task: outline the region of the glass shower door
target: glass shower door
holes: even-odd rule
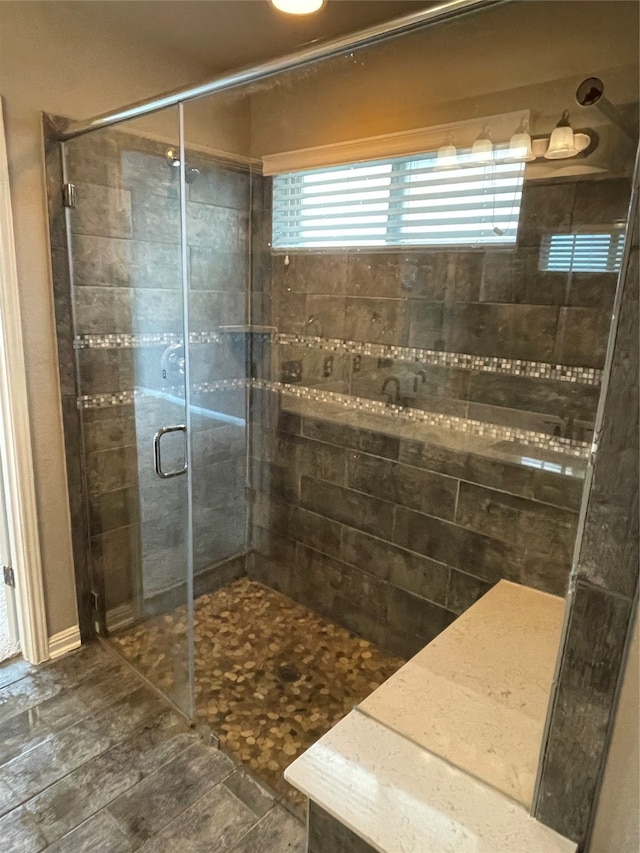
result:
[[[190,717],[193,710],[192,577],[184,300],[179,108],[175,108],[111,129],[97,131],[66,144],[66,180],[75,186],[76,206],[68,210],[68,230],[71,242],[74,343],[77,353],[78,402],[83,432],[90,570],[100,633],[157,688]]]

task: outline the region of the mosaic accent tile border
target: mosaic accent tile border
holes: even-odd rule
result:
[[[428,365],[464,369],[476,371],[555,380],[594,386],[600,385],[603,370],[592,368],[489,356],[483,356],[460,353],[347,340],[278,333],[275,337],[278,344],[299,346],[366,356],[416,362]]]
[[[120,405],[132,404],[137,399],[156,398],[168,395],[184,400],[184,385],[175,386],[171,385],[155,390],[141,388],[113,393],[109,393],[79,396],[77,400],[77,408],[82,409],[92,409]],[[191,387],[191,394],[198,394],[214,392],[220,390],[230,390],[245,389],[250,386],[249,380],[243,379],[233,379],[229,380],[222,380],[211,383],[193,383]]]
[[[232,379],[211,383],[193,384],[192,393],[207,393],[223,390],[254,388],[288,395],[313,402],[329,403],[346,409],[419,423],[464,434],[500,440],[542,449],[582,459],[588,459],[591,451],[591,443],[560,437],[521,428],[498,425],[472,419],[404,407],[379,401],[303,386],[265,380]],[[152,392],[138,389],[114,394],[85,395],[78,398],[78,409],[89,409],[133,403],[138,398],[157,396]],[[159,393],[171,393],[181,397],[180,389],[163,388]]]
[[[91,334],[76,336],[74,340],[74,349],[80,349],[95,348],[99,349],[134,348],[162,345],[183,344],[184,339],[181,334],[173,332],[160,332],[156,333],[119,333],[95,335]],[[189,336],[189,344],[208,343],[219,343],[223,337],[216,332],[204,331],[206,332],[191,332]]]
[[[296,346],[373,357],[413,362],[433,366],[462,369],[481,372],[553,380],[598,387],[602,379],[602,369],[552,363],[424,349],[333,338],[276,333],[272,336],[275,343],[282,346]],[[90,335],[77,336],[74,340],[74,349],[97,348],[105,349],[118,348],[133,348],[162,345],[183,344],[183,338],[180,334],[171,332],[145,333]],[[226,337],[213,331],[190,332],[189,344],[222,343]]]
[[[373,400],[301,386],[263,380],[251,380],[251,387],[281,393],[316,402],[326,402],[348,409],[405,420],[476,436],[482,436],[544,449],[585,459],[589,457],[592,443],[558,437],[520,428],[504,426],[445,414],[428,412]]]

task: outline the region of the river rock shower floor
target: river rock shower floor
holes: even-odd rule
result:
[[[196,712],[198,720],[209,725],[226,752],[249,767],[258,778],[299,808],[304,798],[283,780],[284,768],[393,673],[405,662],[384,652],[368,641],[362,640],[283,595],[244,578],[213,593],[204,595],[195,600],[195,678]],[[171,614],[158,617],[114,638],[124,656],[148,675],[161,689],[171,686],[173,665],[170,649],[171,638],[184,633],[187,615],[183,606]]]

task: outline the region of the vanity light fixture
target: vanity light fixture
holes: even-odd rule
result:
[[[569,119],[569,113],[566,109],[562,115],[562,117],[551,134],[548,147],[546,151],[543,155],[545,159],[564,159],[574,157],[589,146],[591,142],[590,138],[587,134],[579,133],[574,134]]]
[[[491,138],[489,126],[486,124],[472,146],[470,161],[474,163],[478,163],[485,164],[493,162],[493,142]]]
[[[527,119],[523,119],[510,140],[509,147],[513,159],[526,162],[530,162],[536,159],[536,156],[532,149],[532,141],[529,129],[529,123]]]
[[[438,170],[443,170],[456,167],[458,165],[457,150],[454,144],[452,135],[450,134],[447,138],[447,143],[438,149],[436,164],[434,168]]]
[[[326,0],[269,0],[275,8],[285,13],[295,15],[305,15],[317,12],[324,6]]]

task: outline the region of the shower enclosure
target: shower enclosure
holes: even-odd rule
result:
[[[241,75],[210,93],[197,90],[170,106],[66,133],[48,152],[54,280],[78,586],[90,602],[92,627],[190,718],[209,722],[225,746],[275,786],[282,770],[274,748],[290,759],[502,578],[564,596],[569,577],[623,251],[638,117],[637,11],[632,5],[588,3],[465,4],[474,13],[419,26],[321,57]],[[603,80],[616,117],[575,103],[576,86],[592,75]],[[567,109],[572,130],[562,138],[552,132]],[[65,209],[57,201],[61,176],[67,188]]]

